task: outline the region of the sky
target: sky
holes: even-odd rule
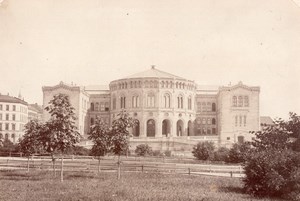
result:
[[[260,86],[260,116],[266,116],[287,118],[290,111],[300,113],[300,0],[238,0],[228,0],[224,1],[206,0],[99,0],[0,0],[0,93],[18,96],[20,91],[26,102],[42,104],[42,86],[52,86],[57,84],[61,81],[68,83],[74,82],[78,85],[108,85],[110,81],[128,76],[149,69],[153,64],[158,69],[195,81],[201,85],[221,85],[236,84],[240,81],[247,85],[254,86]]]

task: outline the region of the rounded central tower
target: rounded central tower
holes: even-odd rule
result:
[[[111,119],[114,119],[119,112],[124,109],[133,117],[138,120],[138,124],[132,130],[133,137],[143,138],[150,137],[154,138],[178,136],[189,136],[192,130],[191,123],[195,118],[194,99],[195,101],[196,86],[194,82],[159,70],[152,66],[149,70],[129,76],[125,78],[112,81],[109,86],[111,93]]]

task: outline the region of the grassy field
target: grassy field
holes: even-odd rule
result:
[[[123,173],[120,181],[116,180],[116,173],[102,173],[98,176],[91,172],[65,172],[65,182],[60,183],[59,178],[59,171],[56,178],[53,178],[53,173],[45,171],[35,171],[28,174],[25,171],[16,170],[12,171],[0,171],[0,200],[10,201],[11,200],[99,200],[101,201],[126,200],[130,201],[135,200],[155,200],[159,201],[166,200],[179,200],[186,201],[191,200],[214,201],[232,201],[255,200],[263,201],[276,200],[267,198],[261,199],[257,199],[243,193],[242,188],[242,181],[237,178],[230,178],[207,176],[199,176],[167,174],[143,173]]]

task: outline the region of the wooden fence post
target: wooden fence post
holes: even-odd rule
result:
[[[144,172],[144,165],[142,165],[142,172]]]
[[[230,176],[232,179],[233,175],[233,172],[231,170],[230,172]]]
[[[190,175],[191,174],[190,169],[189,167],[188,169],[188,174]]]

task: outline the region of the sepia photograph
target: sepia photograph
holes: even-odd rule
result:
[[[230,201],[280,201],[291,200],[300,201],[300,0],[229,0],[225,1],[207,0],[44,0],[0,0],[0,201],[38,201],[42,200],[77,201]]]

